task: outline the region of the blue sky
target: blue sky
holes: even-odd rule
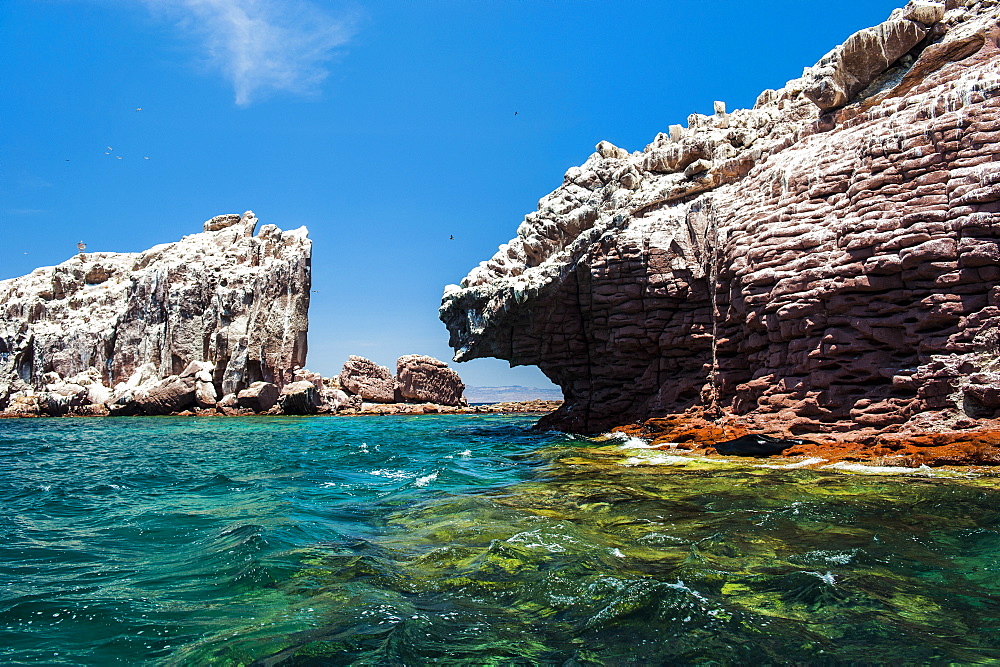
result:
[[[309,368],[335,374],[350,353],[392,366],[401,354],[422,353],[450,360],[447,332],[436,316],[443,285],[456,282],[509,239],[539,198],[559,185],[566,168],[582,163],[601,139],[635,151],[693,112],[711,113],[713,100],[724,100],[730,109],[751,106],[761,89],[780,87],[853,32],[881,21],[903,1],[844,0],[840,2],[684,0],[640,1],[559,0],[347,2],[292,0],[3,0],[0,4],[0,280],[66,260],[82,238],[90,250],[137,251],[199,231],[202,221],[221,213],[253,210],[261,221],[287,229],[307,224],[314,246]],[[468,384],[547,386],[539,370],[483,359],[456,366]]]

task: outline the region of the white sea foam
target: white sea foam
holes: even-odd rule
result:
[[[627,466],[652,465],[686,465],[694,463],[720,463],[720,461],[700,457],[685,455],[661,453],[640,456],[633,456],[626,459],[621,464]]]
[[[828,570],[825,574],[821,573],[812,571],[807,571],[806,573],[817,577],[826,583],[831,586],[835,586],[835,578],[833,574]]]
[[[381,469],[377,469],[369,472],[369,474],[393,480],[400,480],[412,478],[413,474],[403,470]]]
[[[520,544],[529,548],[540,548],[552,553],[562,553],[566,551],[564,544],[579,544],[579,541],[568,535],[560,534],[544,533],[542,529],[537,529],[530,531],[524,531],[516,534],[507,539],[506,542],[514,544]]]
[[[859,463],[842,461],[823,466],[823,469],[830,469],[842,471],[869,474],[933,474],[933,470],[925,465],[918,467],[882,466],[876,466],[866,465]]]
[[[682,590],[701,602],[706,605],[710,602],[705,596],[698,591],[687,586],[682,580],[678,579],[676,583],[666,583],[666,586],[680,590]]]
[[[622,443],[620,447],[623,449],[651,449],[661,446],[651,444],[650,442],[638,437],[627,437]]]
[[[458,453],[458,456],[462,458],[467,459],[471,458],[472,456],[471,450],[467,449],[463,451]]]
[[[414,482],[416,486],[421,487],[425,487],[438,478],[438,472],[434,472],[430,474],[425,476],[419,477]]]
[[[774,469],[793,469],[802,468],[825,462],[827,459],[816,457],[812,458],[808,458],[804,460],[787,464],[761,464],[754,467],[760,467]]]
[[[810,557],[817,557],[821,558],[827,562],[838,565],[845,565],[851,562],[857,553],[856,550],[848,552],[823,550],[815,550],[804,555]]]

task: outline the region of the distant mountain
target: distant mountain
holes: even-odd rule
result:
[[[562,391],[556,387],[546,388],[529,387],[516,385],[514,386],[482,387],[466,387],[464,395],[468,403],[493,403],[513,401],[525,401],[537,399],[550,400],[563,400]]]

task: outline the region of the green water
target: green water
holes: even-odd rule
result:
[[[0,662],[7,664],[487,664],[982,663],[1000,659],[1000,483],[989,476],[868,475],[677,459],[605,442],[528,431],[532,416],[452,416],[397,418],[67,419],[0,421],[0,493],[5,511],[0,522]]]

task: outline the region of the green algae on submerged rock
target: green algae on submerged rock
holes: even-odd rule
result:
[[[1000,479],[986,476],[943,477],[775,467],[773,462],[650,450],[641,441],[606,438],[600,441],[532,431],[530,415],[445,415],[423,418],[307,419],[266,417],[249,420],[137,418],[124,430],[116,419],[11,421],[0,434],[0,455],[12,474],[0,481],[11,512],[0,524],[0,628],[8,629],[0,660],[48,662],[56,649],[71,663],[153,662],[167,664],[514,664],[877,663],[986,662],[1000,660],[1000,576]],[[667,455],[683,464],[649,463]]]
[[[620,445],[592,447],[578,439],[538,453],[538,477],[495,492],[440,498],[388,514],[377,547],[393,564],[394,578],[383,580],[400,598],[392,608],[397,642],[360,633],[328,654],[316,642],[287,649],[283,656],[319,656],[357,663],[451,661],[481,664],[562,663],[570,659],[581,664],[823,661],[888,662],[979,661],[1000,659],[1000,637],[993,631],[1000,619],[994,549],[1000,549],[1000,484],[993,478],[944,479],[868,476],[814,470],[762,468],[718,459],[688,459],[688,465],[623,465]],[[344,588],[357,581],[350,567],[333,577]],[[330,631],[344,638],[353,622],[346,618]]]

